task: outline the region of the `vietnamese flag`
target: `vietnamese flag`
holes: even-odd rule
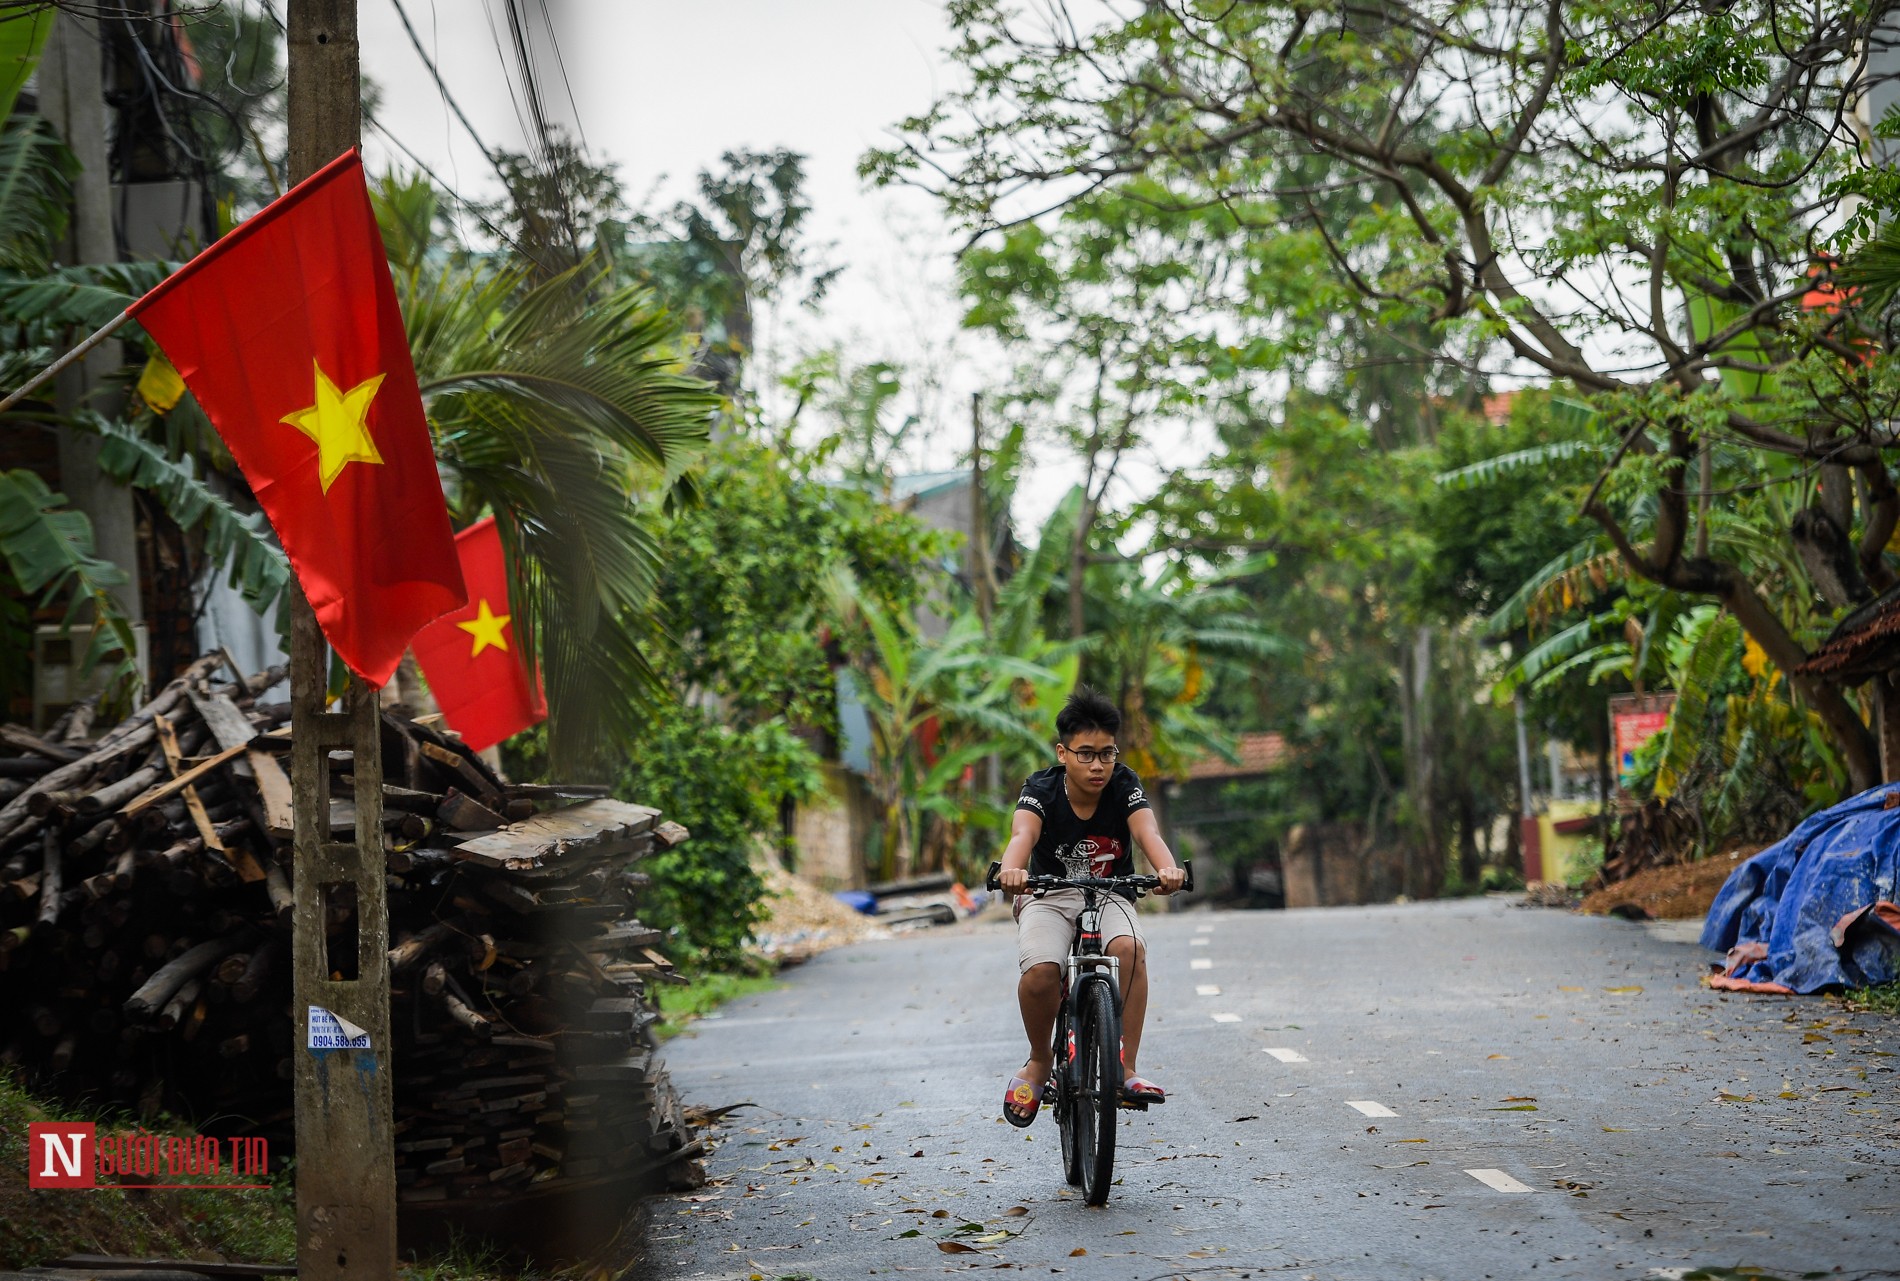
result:
[[[447,722],[472,750],[481,751],[544,719],[548,710],[537,683],[530,679],[527,661],[518,643],[509,602],[509,570],[495,519],[489,516],[455,536],[470,604],[425,627],[414,639],[413,650]]]
[[[126,310],[154,337],[219,432],[273,526],[329,643],[348,666],[375,686],[387,683],[416,631],[467,600],[406,335],[358,152],[346,152],[207,249]]]

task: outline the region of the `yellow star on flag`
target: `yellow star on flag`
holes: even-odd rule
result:
[[[280,421],[297,428],[318,445],[320,482],[325,494],[349,462],[361,462],[380,465],[384,462],[366,426],[367,413],[385,375],[379,374],[343,392],[315,362],[315,398],[312,406],[284,416]]]
[[[505,630],[511,619],[511,615],[497,615],[493,613],[489,602],[486,598],[479,600],[477,617],[455,624],[475,638],[470,658],[478,656],[487,648],[492,646],[505,652],[509,649]]]

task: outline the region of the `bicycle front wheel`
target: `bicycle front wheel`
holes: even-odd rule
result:
[[[1093,1206],[1105,1205],[1111,1183],[1121,1086],[1120,1053],[1121,1029],[1113,989],[1105,978],[1086,983],[1078,1009],[1078,1078],[1080,1086],[1074,1120],[1085,1202]]]

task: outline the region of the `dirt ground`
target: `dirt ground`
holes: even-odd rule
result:
[[[1592,892],[1583,899],[1579,909],[1586,914],[1604,915],[1634,907],[1652,919],[1691,919],[1703,916],[1730,873],[1755,853],[1760,847],[1746,847],[1689,863],[1645,870],[1630,878]]]

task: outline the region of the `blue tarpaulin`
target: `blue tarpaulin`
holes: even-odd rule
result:
[[[1885,784],[1807,818],[1787,837],[1756,855],[1731,873],[1709,910],[1700,939],[1703,947],[1729,955],[1724,973],[1711,979],[1712,985],[1742,990],[1811,993],[1831,988],[1879,983],[1900,977],[1900,906],[1896,906],[1896,882],[1900,880],[1900,785]]]

